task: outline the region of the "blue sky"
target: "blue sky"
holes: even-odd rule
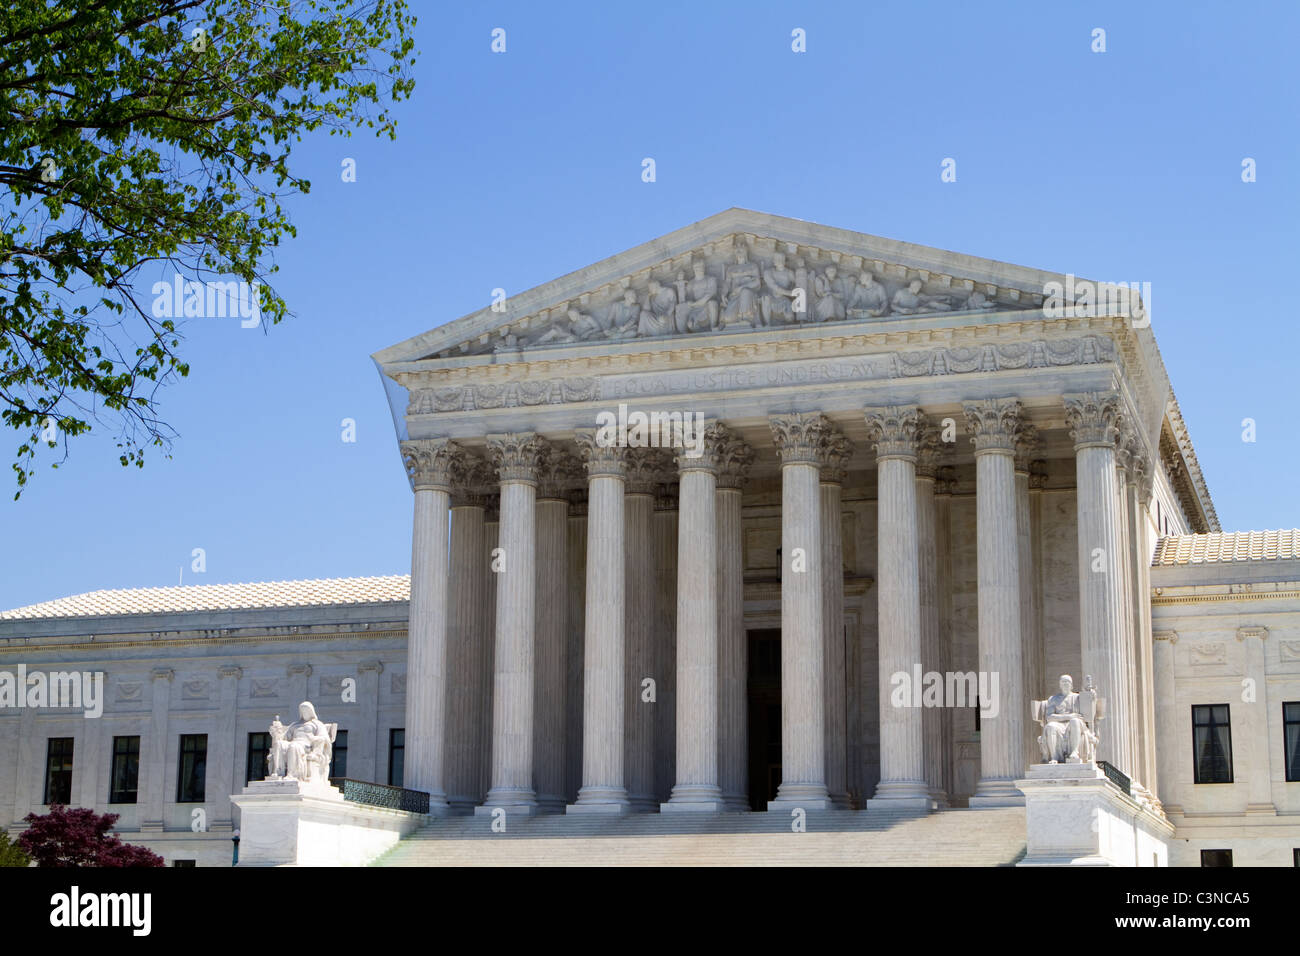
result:
[[[402,573],[409,570],[411,499],[372,352],[484,306],[497,286],[516,293],[734,205],[1098,280],[1151,281],[1154,328],[1224,529],[1297,527],[1295,375],[1300,152],[1294,48],[1300,5],[1179,3],[660,3],[648,4],[417,4],[417,90],[399,109],[399,141],[318,137],[300,144],[295,162],[314,187],[289,205],[300,234],[278,251],[280,289],[297,315],[264,334],[232,319],[196,319],[183,326],[192,375],[164,393],[162,415],[179,433],[171,461],[152,454],[143,471],[118,465],[111,432],[74,441],[69,461],[49,450],[21,500],[0,502],[0,608],[96,589],[166,585],[200,583]],[[342,158],[357,159],[357,182],[341,182]],[[939,181],[944,157],[957,160],[957,182]],[[506,29],[506,54],[491,53],[491,30]],[[1242,158],[1256,159],[1258,181],[1241,182]],[[657,182],[641,182],[642,158],[656,159]],[[807,53],[791,52],[792,29],[806,30]],[[342,442],[341,419],[356,419],[357,441]],[[205,549],[206,573],[190,571],[192,549]],[[1091,52],[1093,28],[1106,30],[1106,53]],[[1242,442],[1242,419],[1257,421],[1257,441]]]

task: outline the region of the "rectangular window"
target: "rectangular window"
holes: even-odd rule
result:
[[[332,749],[332,759],[329,773],[331,778],[336,777],[342,778],[347,776],[347,755],[348,747],[346,730],[338,730]]]
[[[1300,702],[1289,702],[1283,704],[1284,734],[1284,755],[1285,777],[1286,781],[1293,782],[1300,781]]]
[[[1192,710],[1194,742],[1194,780],[1195,784],[1212,783],[1233,783],[1229,704],[1213,705],[1193,705]]]
[[[388,784],[399,787],[403,785],[404,739],[404,728],[392,728],[390,732],[389,761]]]
[[[58,804],[67,805],[71,802],[74,738],[49,738],[47,748],[47,768],[44,798],[44,803],[48,805]]]
[[[1231,849],[1209,849],[1200,851],[1201,867],[1233,867],[1232,854]]]
[[[113,741],[112,760],[110,778],[109,803],[137,804],[140,748],[140,736],[114,736]]]
[[[181,735],[177,788],[177,803],[201,803],[205,801],[207,734],[195,734],[193,735]]]
[[[183,867],[192,868],[196,867],[196,861],[192,859],[177,859],[172,861],[172,867]]]
[[[264,780],[267,775],[267,758],[270,748],[270,734],[266,732],[254,732],[248,734],[248,745],[246,765],[245,785],[251,782]]]

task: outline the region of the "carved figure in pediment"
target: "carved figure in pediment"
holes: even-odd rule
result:
[[[623,294],[623,300],[610,305],[606,321],[604,325],[606,337],[615,339],[636,337],[641,311],[641,307],[637,300],[636,291],[627,288]]]
[[[601,334],[601,326],[597,320],[573,307],[568,307],[564,316],[556,317],[551,328],[538,338],[536,344],[565,343],[588,340]]]
[[[848,295],[846,302],[847,317],[854,318],[880,317],[889,311],[889,303],[884,287],[876,281],[871,271],[863,271]]]
[[[795,295],[795,273],[787,267],[784,254],[777,251],[773,256],[772,264],[763,271],[763,281],[764,293],[761,300],[761,312],[764,325],[788,324],[794,321],[793,299]]]
[[[990,300],[981,292],[977,291],[973,291],[968,298],[963,308],[967,310],[991,310],[996,308],[996,303]]]
[[[931,311],[951,311],[952,305],[945,296],[925,295],[921,294],[922,284],[922,279],[916,278],[909,282],[905,288],[900,288],[895,294],[892,301],[893,312],[900,314],[910,314],[923,313]]]
[[[638,331],[639,336],[658,336],[671,334],[676,330],[675,321],[677,298],[675,290],[670,286],[665,286],[653,278],[648,281],[648,294],[639,316]]]
[[[705,273],[705,262],[697,260],[692,263],[693,277],[689,282],[679,271],[676,283],[679,301],[677,308],[676,324],[678,332],[685,333],[712,330],[718,328],[719,314],[719,284],[716,278]]]
[[[812,311],[812,319],[817,322],[835,321],[846,317],[846,310],[842,294],[836,286],[838,278],[835,265],[826,266],[825,273],[821,275],[813,274],[813,291],[814,303]]]
[[[724,328],[735,326],[754,326],[758,324],[758,298],[761,287],[761,277],[759,264],[749,261],[745,246],[737,242],[734,253],[734,262],[728,265],[725,272],[725,281],[722,302],[721,323]]]

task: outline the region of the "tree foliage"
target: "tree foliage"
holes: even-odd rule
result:
[[[125,843],[116,835],[109,832],[119,815],[110,813],[101,815],[88,808],[70,808],[60,805],[52,805],[49,813],[42,815],[30,813],[23,820],[30,825],[18,838],[17,846],[43,867],[160,867],[165,864],[163,858],[142,846]]]
[[[188,373],[175,316],[160,316],[140,287],[178,275],[199,283],[225,277],[258,291],[261,316],[278,323],[288,310],[269,282],[273,249],[294,230],[281,205],[286,196],[311,188],[290,166],[292,147],[316,129],[349,136],[356,128],[396,137],[390,104],[410,96],[414,19],[403,0],[11,0],[0,11],[0,419],[21,436],[14,463],[18,495],[33,472],[37,443],[55,444],[101,425],[115,429],[121,464],[142,466],[149,445],[167,449],[175,433],[159,417],[159,388]]]
[[[30,865],[31,861],[30,857],[10,840],[7,832],[0,830],[0,867],[26,867]]]

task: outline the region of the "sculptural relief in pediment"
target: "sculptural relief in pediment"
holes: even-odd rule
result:
[[[1032,308],[1042,303],[1041,295],[881,261],[762,238],[732,237],[729,241],[714,243],[503,326],[494,333],[439,352],[440,357],[539,347],[665,337],[947,313],[975,313]]]

